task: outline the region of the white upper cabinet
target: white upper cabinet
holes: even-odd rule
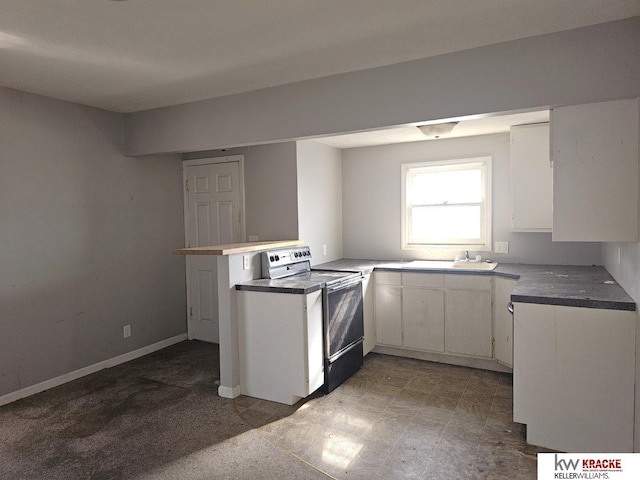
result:
[[[553,164],[553,227],[552,240],[557,241],[638,241],[638,215],[640,108],[638,98],[615,101],[556,108],[551,113],[551,152]]]
[[[513,126],[510,131],[510,158],[512,231],[521,232],[550,232],[552,228],[552,170],[549,155],[549,123]]]

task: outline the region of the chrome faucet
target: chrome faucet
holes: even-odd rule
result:
[[[468,261],[470,260],[469,255],[469,251],[467,250],[463,251],[465,252],[465,260]]]

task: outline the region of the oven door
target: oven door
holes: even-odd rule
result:
[[[326,286],[323,297],[325,341],[325,358],[330,363],[335,361],[364,339],[363,306],[362,277],[358,277],[334,286]]]

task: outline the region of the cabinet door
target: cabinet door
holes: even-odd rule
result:
[[[540,305],[515,303],[514,308],[514,345],[513,402],[514,421],[519,423],[534,424],[544,417],[544,412],[555,387],[554,372],[556,363],[555,312],[553,305]]]
[[[557,241],[638,241],[638,236],[639,110],[639,99],[632,99],[557,108],[551,114],[551,134],[553,169],[553,227],[552,240]]]
[[[492,358],[492,343],[491,292],[446,290],[445,295],[445,326],[446,352],[488,358]]]
[[[376,333],[376,339],[378,344],[397,346],[402,346],[402,333],[401,326],[402,306],[401,302],[402,296],[402,287],[394,285],[376,285],[374,294]]]
[[[542,124],[515,126],[511,128],[510,143],[511,202],[512,210],[512,231],[552,231],[552,171],[549,153],[549,123]]]
[[[241,291],[237,293],[238,319],[239,367],[242,394],[290,405],[305,397],[324,384],[322,301],[321,291],[316,291],[307,295],[283,294],[268,292]]]
[[[636,312],[517,303],[515,307],[514,326],[514,421],[527,424],[527,442],[557,450],[572,452],[632,452],[633,446],[635,359],[635,334]]]
[[[374,286],[371,280],[372,276],[369,274],[364,276],[362,285],[363,291],[363,309],[364,331],[363,356],[367,354],[375,347],[376,340],[374,314]]]
[[[304,311],[306,315],[304,320],[303,347],[306,355],[305,364],[305,388],[298,391],[292,390],[294,394],[304,397],[312,393],[324,384],[324,336],[323,313],[323,301],[322,294],[315,295],[316,291],[304,296]]]
[[[402,294],[402,306],[403,346],[407,348],[440,352],[444,352],[444,291],[404,286]]]
[[[496,360],[501,363],[510,367],[513,365],[513,316],[506,310],[510,300],[511,292],[517,283],[515,280],[511,280],[500,278],[494,278],[495,289],[494,294],[493,311],[494,333],[494,355]]]

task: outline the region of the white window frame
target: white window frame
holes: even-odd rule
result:
[[[491,183],[492,171],[492,156],[483,156],[437,161],[428,161],[417,163],[401,164],[401,203],[402,207],[401,216],[401,248],[407,250],[420,250],[433,253],[436,257],[439,253],[452,251],[469,250],[474,252],[479,251],[491,251],[492,239],[492,207],[491,203],[492,195]],[[481,239],[476,243],[456,243],[453,238],[451,243],[414,243],[410,237],[410,205],[407,205],[407,193],[409,177],[413,172],[422,168],[439,167],[449,167],[453,168],[470,164],[482,164],[482,180],[484,184],[483,195],[481,202],[481,216],[484,220],[481,224]]]

